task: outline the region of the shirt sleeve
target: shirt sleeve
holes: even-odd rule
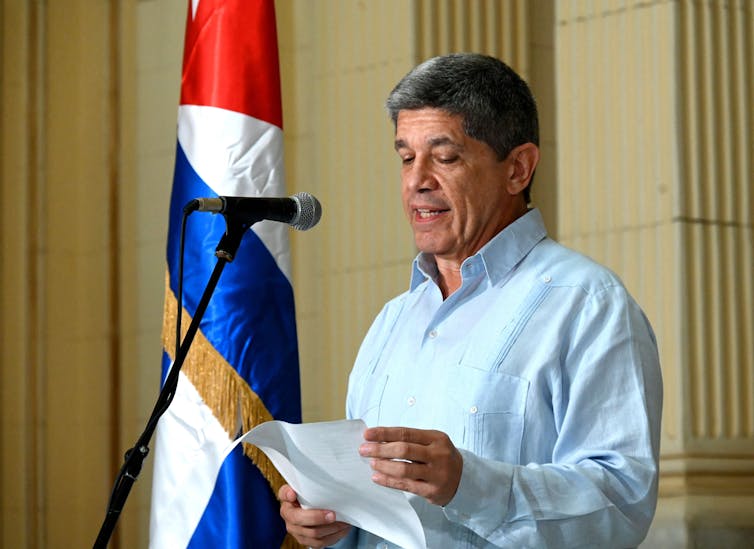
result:
[[[482,458],[466,450],[461,450],[464,461],[462,476],[456,495],[443,511],[447,519],[461,524],[497,546],[590,546],[635,547],[645,536],[656,507],[662,385],[656,343],[647,319],[622,287],[616,286],[589,296],[564,339],[560,370],[562,395],[552,405],[553,418],[559,430],[551,462],[516,465]]]

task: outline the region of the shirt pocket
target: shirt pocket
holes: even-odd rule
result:
[[[536,280],[512,295],[510,291],[501,295],[505,305],[494,305],[488,308],[486,315],[481,324],[483,328],[468,338],[460,363],[484,370],[498,371],[505,370],[507,361],[512,350],[531,318],[547,297],[551,290],[549,285],[540,280]],[[514,361],[519,359],[514,352]]]
[[[529,381],[501,372],[484,370],[471,366],[463,364],[458,366],[460,375],[452,393],[453,412],[460,421],[462,430],[463,447],[484,458],[518,464],[520,460],[527,398],[529,387]]]

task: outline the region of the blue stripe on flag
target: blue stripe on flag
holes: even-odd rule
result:
[[[217,351],[233,366],[259,397],[274,418],[295,423],[301,420],[298,354],[293,294],[291,285],[264,244],[254,232],[249,229],[244,236],[236,257],[225,269],[200,325],[202,333]],[[184,308],[193,316],[205,285],[216,263],[214,251],[225,229],[225,221],[221,215],[194,212],[187,223],[185,259],[186,271],[184,278]],[[176,155],[175,182],[171,199],[167,258],[170,266],[170,287],[176,292],[180,221],[184,205],[193,198],[216,195],[194,171],[179,143]]]
[[[195,531],[188,546],[189,549],[247,549],[280,548],[286,533],[285,527],[279,516],[279,505],[269,488],[266,479],[243,453],[243,449],[240,444],[230,454],[221,467],[213,494]]]

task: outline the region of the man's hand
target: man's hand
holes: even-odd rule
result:
[[[462,456],[446,434],[440,431],[415,429],[400,427],[376,427],[365,430],[364,435],[365,443],[360,446],[359,451],[360,455],[373,458],[371,464],[374,473],[372,477],[373,481],[384,486],[410,492],[423,497],[433,504],[444,506],[454,497],[460,482],[463,466]]]
[[[311,548],[321,548],[335,543],[346,535],[350,529],[350,524],[335,521],[335,512],[321,509],[303,509],[299,504],[296,493],[287,483],[281,487],[278,493],[278,498],[281,503],[280,515],[285,520],[287,530],[300,543]]]

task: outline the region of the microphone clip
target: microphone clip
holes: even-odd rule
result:
[[[226,231],[221,238],[215,250],[215,256],[229,263],[232,262],[240,246],[243,236],[255,221],[249,222],[247,218],[239,215],[234,215],[233,212],[223,212],[222,214],[226,223]]]

